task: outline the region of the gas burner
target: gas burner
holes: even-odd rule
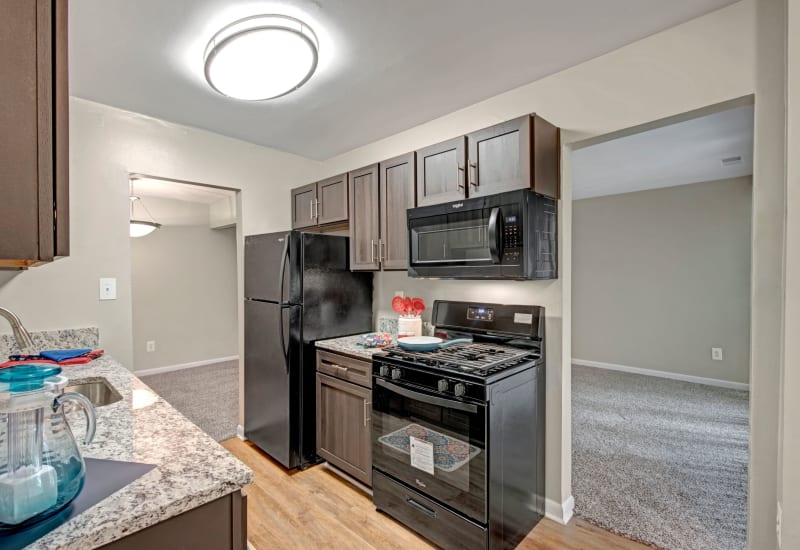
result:
[[[533,354],[528,350],[499,345],[474,342],[466,344],[456,344],[446,348],[428,352],[414,352],[405,350],[397,346],[385,348],[384,352],[389,356],[414,365],[459,372],[471,373],[479,376],[488,374],[490,370],[496,370],[514,365],[523,357],[530,358]]]

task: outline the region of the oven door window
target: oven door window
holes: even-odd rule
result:
[[[377,378],[373,391],[373,427],[372,431],[373,465],[378,469],[396,478],[419,491],[480,522],[486,522],[486,483],[487,461],[485,448],[486,406],[458,401]]]
[[[468,263],[491,263],[492,259],[488,240],[489,218],[483,210],[470,211],[436,216],[415,220],[411,228],[411,241],[413,262],[419,264],[430,264],[459,262]]]

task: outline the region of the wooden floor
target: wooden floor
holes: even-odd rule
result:
[[[251,444],[237,439],[231,439],[221,443],[255,472],[255,482],[246,489],[248,512],[248,538],[255,550],[282,549],[342,549],[351,550],[370,549],[425,549],[433,547],[410,530],[383,514],[376,511],[370,497],[323,466],[317,466],[304,471],[289,473]],[[567,527],[544,518],[517,548],[523,550],[640,550],[651,548],[608,532],[578,519],[573,519]]]

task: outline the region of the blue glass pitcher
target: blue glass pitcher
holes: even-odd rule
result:
[[[95,412],[92,403],[84,395],[63,391],[67,384],[67,378],[60,375],[62,368],[50,365],[22,365],[0,369],[0,531],[18,529],[39,521],[63,509],[80,493],[84,482],[85,464],[65,416],[64,405],[68,403],[76,405],[84,411],[87,423],[85,443],[90,444],[95,434]]]

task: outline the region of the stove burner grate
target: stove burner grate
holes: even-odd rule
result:
[[[418,352],[408,351],[396,346],[385,348],[384,352],[389,356],[414,364],[437,368],[467,372],[487,371],[493,367],[505,364],[511,365],[517,359],[531,354],[530,350],[526,350],[505,346],[481,343],[470,343],[468,344],[456,344],[446,348],[428,352]]]

